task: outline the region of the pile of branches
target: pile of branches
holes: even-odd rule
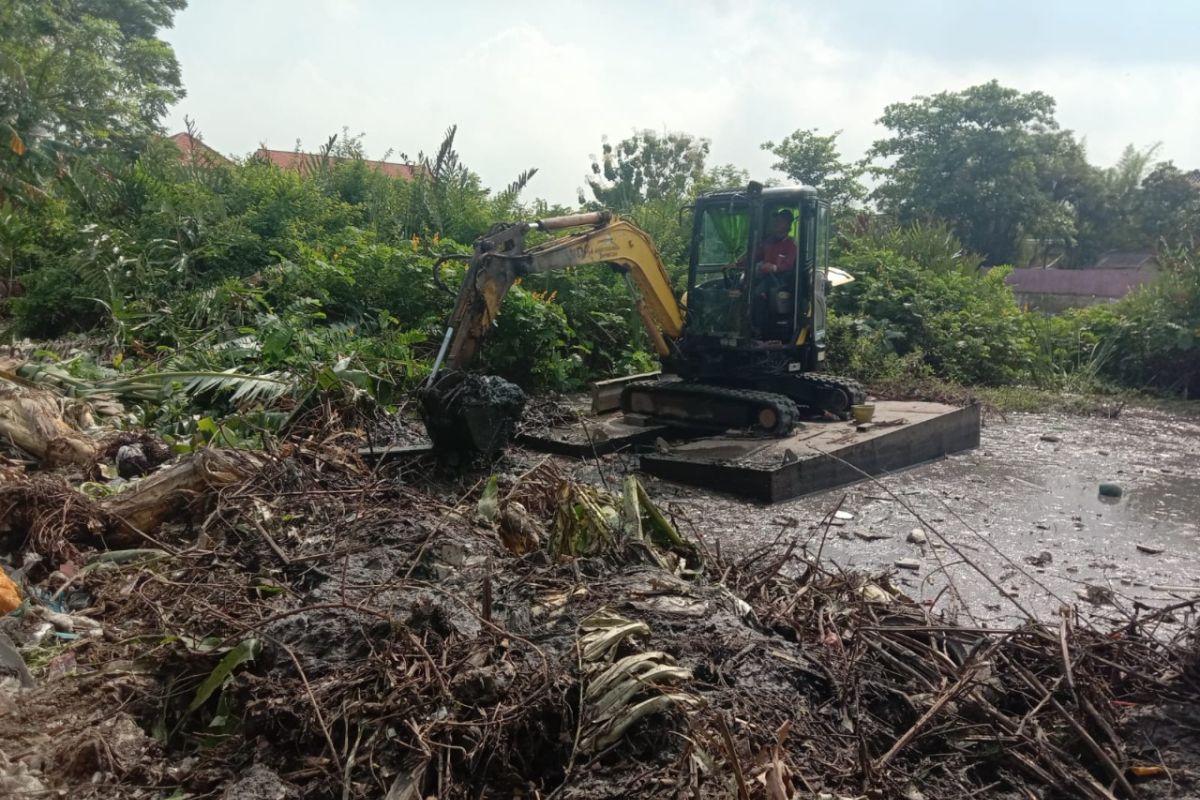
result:
[[[546,430],[566,425],[578,423],[581,417],[578,409],[563,398],[552,396],[536,396],[528,399],[518,426],[518,433],[532,435],[546,434]]]
[[[1033,621],[1005,630],[960,625],[907,598],[886,579],[828,570],[799,540],[733,561],[704,546],[713,536],[655,503],[634,478],[606,490],[573,481],[552,461],[529,462],[517,450],[492,477],[439,478],[416,462],[366,465],[346,437],[310,435],[254,457],[255,468],[195,491],[154,534],[162,546],[150,560],[100,559],[102,540],[73,539],[82,560],[102,565],[71,577],[51,572],[34,596],[60,597],[64,578],[88,599],[76,612],[104,628],[39,658],[38,687],[20,694],[0,724],[6,767],[36,768],[42,787],[80,797],[158,797],[173,790],[205,796],[318,798],[527,797],[893,797],[956,798],[992,791],[1023,797],[1129,798],[1172,766],[1130,744],[1124,719],[1132,707],[1197,700],[1191,645],[1160,627],[1188,609],[1158,611],[1114,630],[1096,630],[1067,608],[1055,625]]]
[[[1192,667],[1195,648],[1184,629],[1174,628],[1174,636],[1159,635],[1159,628],[1190,602],[1156,612],[1116,630],[1098,631],[1065,607],[1056,626],[1032,620],[1007,630],[973,627],[950,622],[902,596],[885,579],[827,572],[811,561],[799,579],[734,570],[732,581],[754,608],[761,623],[788,640],[820,644],[805,651],[819,666],[821,690],[812,700],[824,706],[822,715],[779,713],[777,722],[794,736],[842,740],[841,748],[826,748],[815,780],[812,766],[782,750],[784,770],[807,786],[853,793],[881,790],[884,796],[958,797],[1003,790],[1030,797],[1055,796],[1090,798],[1136,797],[1139,782],[1168,775],[1159,755],[1128,744],[1125,720],[1130,708],[1167,703],[1195,703],[1200,697],[1200,673]]]

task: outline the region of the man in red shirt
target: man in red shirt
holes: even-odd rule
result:
[[[778,288],[784,288],[797,264],[798,251],[794,239],[788,234],[795,216],[790,209],[782,209],[771,217],[769,233],[760,244],[756,252],[755,262],[758,276],[769,276],[757,287],[751,307],[751,319],[758,336],[763,334],[763,327],[768,321],[770,304],[767,295]],[[746,261],[742,257],[735,265],[743,269]]]
[[[783,208],[771,217],[770,230],[764,240],[760,243],[756,253],[755,263],[758,268],[758,274],[774,274],[791,272],[795,267],[797,260],[797,250],[794,240],[788,235],[794,218],[792,211]],[[735,262],[738,268],[745,268],[745,257]]]
[[[797,260],[797,250],[794,240],[788,235],[794,218],[791,210],[783,209],[772,216],[770,233],[760,246],[757,260],[760,274],[790,273],[795,267]]]

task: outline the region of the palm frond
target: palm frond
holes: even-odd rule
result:
[[[538,168],[534,167],[524,171],[519,174],[516,179],[512,182],[497,196],[501,203],[512,203],[526,187],[531,180],[538,172]]]
[[[231,400],[235,402],[274,401],[295,389],[294,381],[283,379],[278,373],[257,375],[246,375],[231,369],[223,371],[190,371],[150,373],[116,381],[105,382],[105,389],[110,392],[119,393],[123,385],[141,390],[149,386],[157,386],[161,391],[177,385],[185,394],[194,396],[211,391],[232,391]]]

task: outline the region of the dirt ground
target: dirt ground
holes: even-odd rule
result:
[[[357,457],[358,435],[326,424],[255,460],[241,479],[210,488],[158,531],[158,544],[73,579],[44,568],[29,579],[30,606],[1,627],[29,661],[37,685],[0,678],[0,796],[236,798],[601,797],[809,798],[814,797],[1083,797],[1129,796],[1196,797],[1200,771],[1194,756],[1198,652],[1186,629],[1191,611],[1128,620],[1136,602],[1194,598],[1195,486],[1183,482],[1200,440],[1195,422],[1138,412],[1114,421],[1033,415],[990,422],[981,449],[854,487],[770,507],[647,479],[639,495],[628,455],[582,463],[515,448],[488,473],[446,475],[422,458],[370,465]],[[104,549],[91,532],[105,522],[99,504],[79,500],[67,528],[58,494],[29,494],[33,479],[15,481],[8,491],[48,510],[11,537],[63,567],[67,543],[82,548],[79,563],[100,562]],[[1111,505],[1093,497],[1100,481],[1117,482],[1125,492]],[[1021,612],[1000,590],[1047,621],[1008,626]],[[1061,601],[1077,602],[1083,614],[1055,617]],[[658,510],[704,546],[680,540]],[[891,569],[898,558],[915,559],[917,570]]]
[[[760,504],[647,477],[647,486],[707,532],[720,532],[719,546],[728,553],[745,553],[777,541],[782,545],[798,535],[811,553],[843,568],[874,572],[910,558],[920,563],[917,570],[897,569],[897,581],[915,598],[945,602],[957,591],[967,614],[982,623],[1002,623],[1023,615],[1013,601],[1040,616],[1054,615],[1061,604],[1082,604],[1090,610],[1122,618],[1139,604],[1156,606],[1196,597],[1200,590],[1200,419],[1143,410],[1127,410],[1116,419],[1053,414],[989,415],[979,448],[867,482],[772,505]],[[1101,497],[1099,483],[1115,483],[1123,489],[1120,498]],[[836,508],[852,518],[835,519],[827,534],[819,523]],[[617,456],[607,465],[610,470],[631,466],[631,459]]]

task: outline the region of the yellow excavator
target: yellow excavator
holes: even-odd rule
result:
[[[423,421],[437,450],[491,454],[507,444],[526,402],[518,387],[500,378],[467,371],[500,311],[505,295],[519,278],[587,264],[604,264],[625,276],[637,313],[663,366],[659,379],[628,382],[623,388],[619,405],[626,414],[640,414],[651,422],[709,431],[741,430],[786,437],[804,413],[848,418],[851,406],[865,400],[860,384],[821,371],[826,353],[826,292],[850,277],[829,267],[830,214],[828,204],[811,186],[771,187],[751,181],[746,187],[703,194],[694,202],[686,293],[677,300],[661,258],[649,235],[629,221],[605,211],[498,225],[477,240],[430,377],[418,394]],[[558,235],[527,247],[526,237],[535,230]],[[435,277],[445,260],[435,263]]]

